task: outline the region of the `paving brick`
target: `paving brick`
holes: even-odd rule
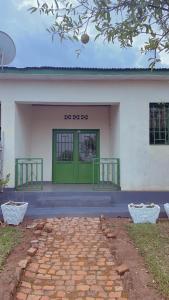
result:
[[[35,278],[36,273],[35,275],[35,273],[30,271],[26,271],[25,273],[25,277],[31,278]]]
[[[64,291],[60,291],[57,293],[57,297],[59,297],[63,299],[64,299],[64,298],[66,294]]]
[[[47,269],[51,268],[50,267],[50,265],[42,263],[40,264],[40,268]],[[41,259],[41,261],[42,261],[42,260]]]
[[[37,250],[37,248],[34,248],[32,247],[27,250],[27,254],[32,257],[33,256],[34,256]]]
[[[21,276],[22,281],[17,290],[16,300],[93,300],[129,300],[126,298],[122,297],[123,291],[123,286],[121,277],[117,272],[117,267],[108,245],[109,242],[100,228],[99,218],[54,218],[48,220],[37,242],[31,244],[38,244],[38,252],[35,246],[36,251],[31,259],[31,263],[25,267],[25,271]],[[49,228],[50,232],[46,232],[45,228]],[[39,221],[35,221],[37,225]]]
[[[109,295],[109,297],[120,298],[121,296],[121,292],[110,292]]]
[[[41,230],[35,230],[34,233],[35,236],[38,237],[41,235]]]
[[[23,269],[25,269],[29,263],[30,262],[30,258],[25,258],[27,259],[21,260],[18,264],[18,266],[22,268]]]
[[[129,269],[127,265],[125,264],[123,264],[119,266],[116,268],[116,270],[119,275],[123,275],[125,272],[129,271]]]
[[[34,295],[32,294],[33,295],[28,295],[28,296],[27,300],[40,300],[41,296]]]
[[[47,285],[43,286],[43,289],[46,290],[54,290],[55,288],[55,286]]]
[[[82,285],[77,285],[76,287],[77,291],[88,291],[90,287],[89,285],[85,285],[81,284]]]
[[[21,283],[21,287],[23,287],[31,289],[31,283],[23,281]]]
[[[78,281],[82,281],[84,279],[84,275],[72,275],[72,280]]]
[[[20,290],[20,292],[24,294],[28,294],[32,291],[31,290],[30,288],[22,287],[21,285]]]
[[[21,293],[23,292],[18,292],[16,295],[16,299],[19,300],[26,300],[27,298],[27,294]]]
[[[30,263],[27,269],[33,272],[37,272],[38,268],[39,268],[39,264],[37,263]]]
[[[51,275],[52,274],[47,271],[47,269],[38,269],[38,272],[39,274],[47,274],[47,272],[48,272],[48,274],[50,274]]]

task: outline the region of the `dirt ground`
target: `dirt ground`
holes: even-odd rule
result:
[[[147,270],[143,259],[138,252],[138,249],[134,245],[127,233],[124,225],[129,223],[130,221],[129,219],[115,218],[117,219],[109,218],[104,221],[109,225],[112,224],[117,235],[117,239],[110,239],[109,245],[114,253],[116,259],[119,264],[124,263],[129,267],[129,272],[125,273],[123,282],[124,286],[124,289],[128,292],[129,300],[169,300],[158,293],[155,284],[151,275]]]
[[[117,234],[115,239],[109,239],[109,246],[112,252],[115,256],[118,264],[126,263],[129,268],[129,272],[126,272],[123,278],[124,289],[128,292],[129,300],[168,300],[169,298],[165,298],[159,294],[156,288],[155,284],[151,275],[147,270],[142,257],[139,254],[133,243],[130,239],[125,229],[124,225],[130,222],[130,219],[114,218],[109,218],[104,221],[108,226],[112,225],[114,226],[114,230]],[[20,226],[23,232],[23,237],[21,242],[12,252],[8,257],[5,264],[3,269],[0,273],[0,291],[4,291],[8,290],[9,285],[13,283],[13,277],[15,270],[17,264],[21,259],[26,257],[26,252],[30,245],[30,241],[34,239],[33,232],[25,227],[33,221],[26,219]],[[1,300],[6,300],[4,299],[0,299]]]
[[[25,219],[25,221],[20,225],[17,227],[21,228],[23,237],[22,236],[21,242],[18,246],[17,245],[9,255],[4,266],[2,271],[0,271],[0,300],[4,300],[6,299],[1,299],[1,294],[4,294],[5,291],[8,291],[9,287],[9,285],[13,283],[14,279],[14,275],[16,267],[18,263],[21,259],[26,257],[26,254],[27,250],[30,246],[30,242],[33,238],[33,234],[31,230],[26,229],[26,227],[27,225],[32,223],[32,220],[30,219]]]

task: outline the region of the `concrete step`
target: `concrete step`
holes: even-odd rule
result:
[[[160,191],[162,192],[148,191],[149,192],[143,191],[133,192],[127,191],[99,192],[101,191],[81,192],[77,191],[73,192],[64,191],[60,192],[46,192],[42,191],[32,192],[27,192],[5,191],[4,193],[0,193],[0,204],[4,203],[10,200],[15,201],[23,201],[29,203],[27,214],[33,217],[72,216],[98,216],[101,214],[105,214],[110,215],[116,217],[120,216],[123,217],[128,217],[128,203],[155,203],[160,205],[161,211],[161,216],[167,217],[164,211],[164,203],[169,202],[169,191]]]
[[[97,192],[44,192],[40,191],[42,192],[10,192],[4,193],[4,196],[2,200],[4,202],[8,200],[20,201],[24,201],[30,203],[28,204],[34,207],[68,207],[66,206],[73,207],[109,207],[113,205],[113,202],[112,193],[108,192],[103,193]]]
[[[38,218],[58,217],[99,217],[102,213],[106,216],[119,217],[129,217],[129,214],[127,210],[121,211],[120,212],[118,208],[114,209],[111,207],[103,208],[105,207],[65,207],[51,208],[37,208],[29,207],[26,215],[27,217]]]
[[[109,207],[114,204],[111,196],[106,196],[86,195],[88,196],[82,195],[77,195],[79,196],[73,195],[64,195],[62,196],[54,195],[51,197],[46,196],[41,196],[35,200],[30,199],[29,201],[30,205],[34,206],[35,207],[68,207],[66,206],[73,207],[98,207],[96,206],[103,207]]]

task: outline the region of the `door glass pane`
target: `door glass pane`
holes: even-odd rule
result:
[[[68,133],[64,132],[66,133],[57,133],[56,136],[56,160],[59,161],[72,161],[73,159],[73,133]]]
[[[92,161],[93,158],[96,158],[96,133],[79,133],[79,160],[82,161]]]

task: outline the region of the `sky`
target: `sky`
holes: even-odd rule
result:
[[[121,49],[118,44],[108,44],[99,39],[95,42],[90,39],[90,42],[83,48],[79,57],[76,56],[76,50],[81,47],[81,43],[67,41],[61,42],[56,37],[53,42],[50,35],[46,30],[50,25],[51,18],[45,16],[41,16],[37,13],[31,15],[28,11],[28,8],[35,5],[37,0],[0,0],[0,31],[4,31],[14,40],[16,48],[16,56],[14,60],[9,66],[22,67],[38,67],[42,66],[63,67],[80,67],[113,68],[137,68],[148,67],[149,63],[146,56],[140,53],[139,49],[141,41],[138,37],[131,49]],[[162,54],[160,67],[169,67],[169,54]]]

